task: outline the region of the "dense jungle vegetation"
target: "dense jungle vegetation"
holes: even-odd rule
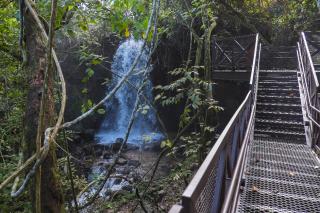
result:
[[[259,33],[265,43],[276,45],[294,45],[300,31],[307,30],[316,30],[319,26],[319,11],[316,0],[148,0],[0,0],[0,212],[167,212],[173,204],[180,202],[181,194],[219,135],[216,130],[219,124],[215,118],[223,109],[215,99],[213,92],[211,50],[212,37],[216,36],[220,38]],[[99,154],[111,159],[105,173],[89,181],[83,169],[91,167],[95,159],[86,160],[82,157],[89,149],[102,149],[94,144],[86,143],[88,135],[87,129],[97,129],[103,117],[110,116],[104,106],[124,84],[130,84],[130,76],[138,73],[143,76],[143,80],[132,88],[138,95],[134,103],[132,115],[124,125],[128,126],[119,147],[107,152],[103,151]],[[115,178],[125,179],[130,183],[126,190],[122,189],[103,197],[99,193],[108,179],[116,176],[115,170],[122,161],[126,143],[137,112],[143,115],[155,110],[160,128],[165,136],[149,168],[136,179],[123,175]],[[121,79],[115,86],[112,82],[111,62],[118,44],[128,39],[137,39],[143,42],[142,48],[146,50],[149,65],[138,71],[135,67],[143,50],[139,54],[127,74],[117,77]],[[154,100],[145,100],[144,87],[148,78],[154,79]],[[79,197],[93,187],[96,189],[84,200]],[[175,51],[180,54],[178,58],[171,58],[166,54],[171,51]],[[152,68],[162,67],[161,72],[154,75]],[[108,93],[104,92],[99,86],[108,87]],[[165,172],[160,170],[164,164],[168,164]],[[69,86],[75,82],[77,91]],[[178,118],[170,122],[170,116]],[[174,127],[168,129],[168,123]],[[75,96],[79,102],[74,102]]]

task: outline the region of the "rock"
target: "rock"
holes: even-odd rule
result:
[[[90,140],[94,138],[95,133],[95,129],[86,129],[82,131],[82,137],[85,139],[89,139]]]
[[[102,161],[97,164],[97,165],[101,167],[105,165],[105,162]]]
[[[110,159],[112,155],[110,154],[112,153],[108,152],[104,151],[102,155],[102,158],[105,159]]]
[[[136,160],[129,160],[128,162],[128,166],[130,166],[137,167],[141,165],[140,161]]]
[[[146,151],[150,151],[157,152],[161,151],[161,143],[157,142],[148,142],[150,143],[146,143],[142,145],[142,150]]]
[[[94,151],[94,155],[97,156],[102,156],[103,150],[99,149],[95,150]]]
[[[166,193],[164,190],[160,190],[159,192],[158,190],[158,196],[159,194],[158,201],[159,202],[162,200]]]
[[[128,161],[127,160],[123,158],[119,158],[117,161],[117,164],[122,165],[128,164],[127,163]]]
[[[124,139],[122,138],[117,138],[115,141],[115,143],[121,143],[119,144],[123,143]]]
[[[161,191],[158,191],[158,194],[161,196],[165,195],[167,193],[163,190],[159,190]]]
[[[105,151],[109,149],[109,147],[101,144],[95,144],[93,145],[94,155],[97,156],[102,156],[105,152]]]
[[[89,156],[87,155],[92,155],[92,152],[93,148],[91,144],[89,144],[82,147],[81,146],[80,148],[80,153],[84,153],[84,155]],[[81,149],[81,147],[82,148],[82,152]],[[77,151],[78,153],[78,150]]]
[[[134,144],[127,144],[126,151],[132,151],[140,149],[138,148],[140,147]]]
[[[124,140],[121,138],[117,138],[115,142],[116,143],[113,143],[111,147],[113,151],[118,151],[121,147]],[[123,147],[126,148],[126,145]]]
[[[123,190],[131,192],[133,191],[133,187],[130,185],[126,185],[122,187],[122,191]]]
[[[76,143],[81,143],[82,141],[82,139],[80,135],[78,134],[74,134],[73,137],[73,142]]]
[[[113,183],[113,185],[117,185],[121,184],[122,180],[121,178],[116,178]]]
[[[191,166],[191,171],[196,171],[199,167],[198,163],[192,163]]]
[[[126,167],[121,167],[123,168],[118,168],[117,171],[117,173],[124,175],[126,175],[130,174],[130,168]]]

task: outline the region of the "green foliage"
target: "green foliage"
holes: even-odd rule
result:
[[[94,106],[94,105],[91,99],[87,99],[87,100],[83,105],[82,103],[81,109],[82,113],[84,113],[88,111],[88,110]]]
[[[19,56],[19,49],[18,45],[19,39],[19,31],[18,12],[16,3],[13,1],[7,1],[5,0],[0,2],[0,183],[13,171],[17,168],[19,157],[19,151],[21,151],[23,126],[23,118],[25,106],[26,90],[27,86],[26,79],[26,73],[21,68],[18,60]],[[17,200],[10,198],[11,187],[8,187],[0,193],[0,208],[2,212],[27,212],[30,208],[30,204],[28,200],[28,193],[26,192]]]
[[[31,204],[29,199],[29,195],[27,191],[22,194],[19,198],[20,199],[15,199],[11,198],[10,194],[11,190],[11,187],[6,187],[0,194],[0,201],[1,199],[0,206],[1,212],[11,212],[24,213],[31,212]],[[2,182],[7,175],[11,173],[17,168],[18,162],[19,160],[17,155],[13,155],[9,157],[11,158],[6,158],[6,164],[3,164],[3,162],[0,163],[0,182]]]
[[[17,5],[12,1],[6,0],[0,1],[0,53],[2,57],[6,57],[17,56],[19,52],[15,51],[18,50],[17,45],[18,45],[19,37],[19,29],[18,14]]]
[[[154,88],[160,92],[155,98],[156,101],[160,102],[163,106],[167,106],[180,103],[185,100],[188,104],[183,114],[189,114],[193,110],[197,110],[201,107],[207,107],[212,110],[216,110],[220,109],[216,107],[216,102],[213,101],[207,98],[207,93],[214,83],[203,79],[204,70],[204,66],[195,66],[188,68],[177,68],[169,72],[172,77],[177,79],[167,85],[163,86],[158,86]]]
[[[185,105],[184,109],[180,116],[179,129],[180,130],[187,126],[195,116],[197,117],[194,130],[191,135],[189,134],[181,138],[182,145],[180,143],[178,150],[184,149],[184,154],[187,158],[202,155],[202,153],[211,143],[215,130],[213,123],[208,121],[214,119],[207,116],[213,116],[223,108],[217,106],[217,102],[211,98],[210,92],[212,87],[212,82],[203,79],[204,69],[201,65],[188,68],[178,68],[168,73],[173,77],[177,79],[165,86],[157,86],[156,89],[159,93],[155,98],[162,106],[167,107],[172,105],[183,104]],[[173,148],[173,143],[169,140],[164,140],[161,145],[163,147]],[[174,155],[174,152],[170,153]]]
[[[62,183],[62,187],[64,192],[65,198],[70,204],[73,200],[72,188],[71,186],[69,172],[70,172],[68,169],[67,158],[65,157],[58,159],[58,169],[59,167]],[[82,189],[86,187],[88,183],[85,178],[84,175],[79,174],[77,171],[75,164],[72,161],[70,162],[71,166],[71,170],[73,179],[74,187],[76,195],[80,193]]]
[[[148,1],[140,0],[114,0],[110,6],[110,10],[112,10],[112,15],[110,18],[112,29],[112,31],[116,31],[125,36],[125,37],[129,37],[131,31],[133,34],[136,38],[143,37],[145,30],[147,27],[149,15],[149,11],[148,9],[149,5]]]
[[[268,30],[271,32],[267,32],[271,35],[270,41],[284,40],[284,42],[290,42],[296,38],[298,32],[306,30],[314,30],[311,29],[313,22],[318,16],[318,10],[317,5],[315,0],[283,1],[278,1],[266,0],[258,1],[246,0],[240,9],[244,12],[246,12],[247,17],[251,20],[251,22],[257,26],[257,28],[264,31]],[[262,29],[261,26],[265,26],[265,29]],[[287,37],[282,39],[282,36]]]

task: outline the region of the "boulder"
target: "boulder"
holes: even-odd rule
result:
[[[128,166],[130,166],[137,167],[141,165],[140,161],[136,160],[129,160],[128,162]]]
[[[118,138],[114,141],[116,142],[112,144],[111,147],[113,151],[119,151],[119,150],[121,147],[124,140],[123,138]],[[126,148],[126,145],[123,147]]]
[[[123,158],[119,158],[117,161],[118,166],[119,165],[123,165],[127,164],[128,161],[127,160]]]

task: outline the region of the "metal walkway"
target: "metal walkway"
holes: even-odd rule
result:
[[[211,212],[216,213],[221,212],[262,213],[266,212],[281,213],[320,213],[320,161],[318,157],[320,153],[320,88],[314,64],[315,56],[319,51],[310,52],[307,39],[305,33],[301,33],[301,38],[297,44],[296,57],[287,57],[296,60],[297,70],[289,70],[282,67],[278,70],[260,70],[260,60],[264,60],[262,46],[257,34],[252,61],[250,84],[250,90],[243,102],[229,122],[186,189],[182,196],[182,202],[172,207],[169,213],[202,213]],[[226,55],[227,51],[220,49],[222,55]],[[281,57],[276,60],[281,62]]]
[[[297,71],[260,71],[256,114],[255,118],[254,139],[249,145],[248,155],[242,179],[244,181],[241,186],[240,198],[237,208],[237,212],[249,213],[252,212],[320,212],[320,163],[315,153],[306,143],[305,132],[299,90]]]

